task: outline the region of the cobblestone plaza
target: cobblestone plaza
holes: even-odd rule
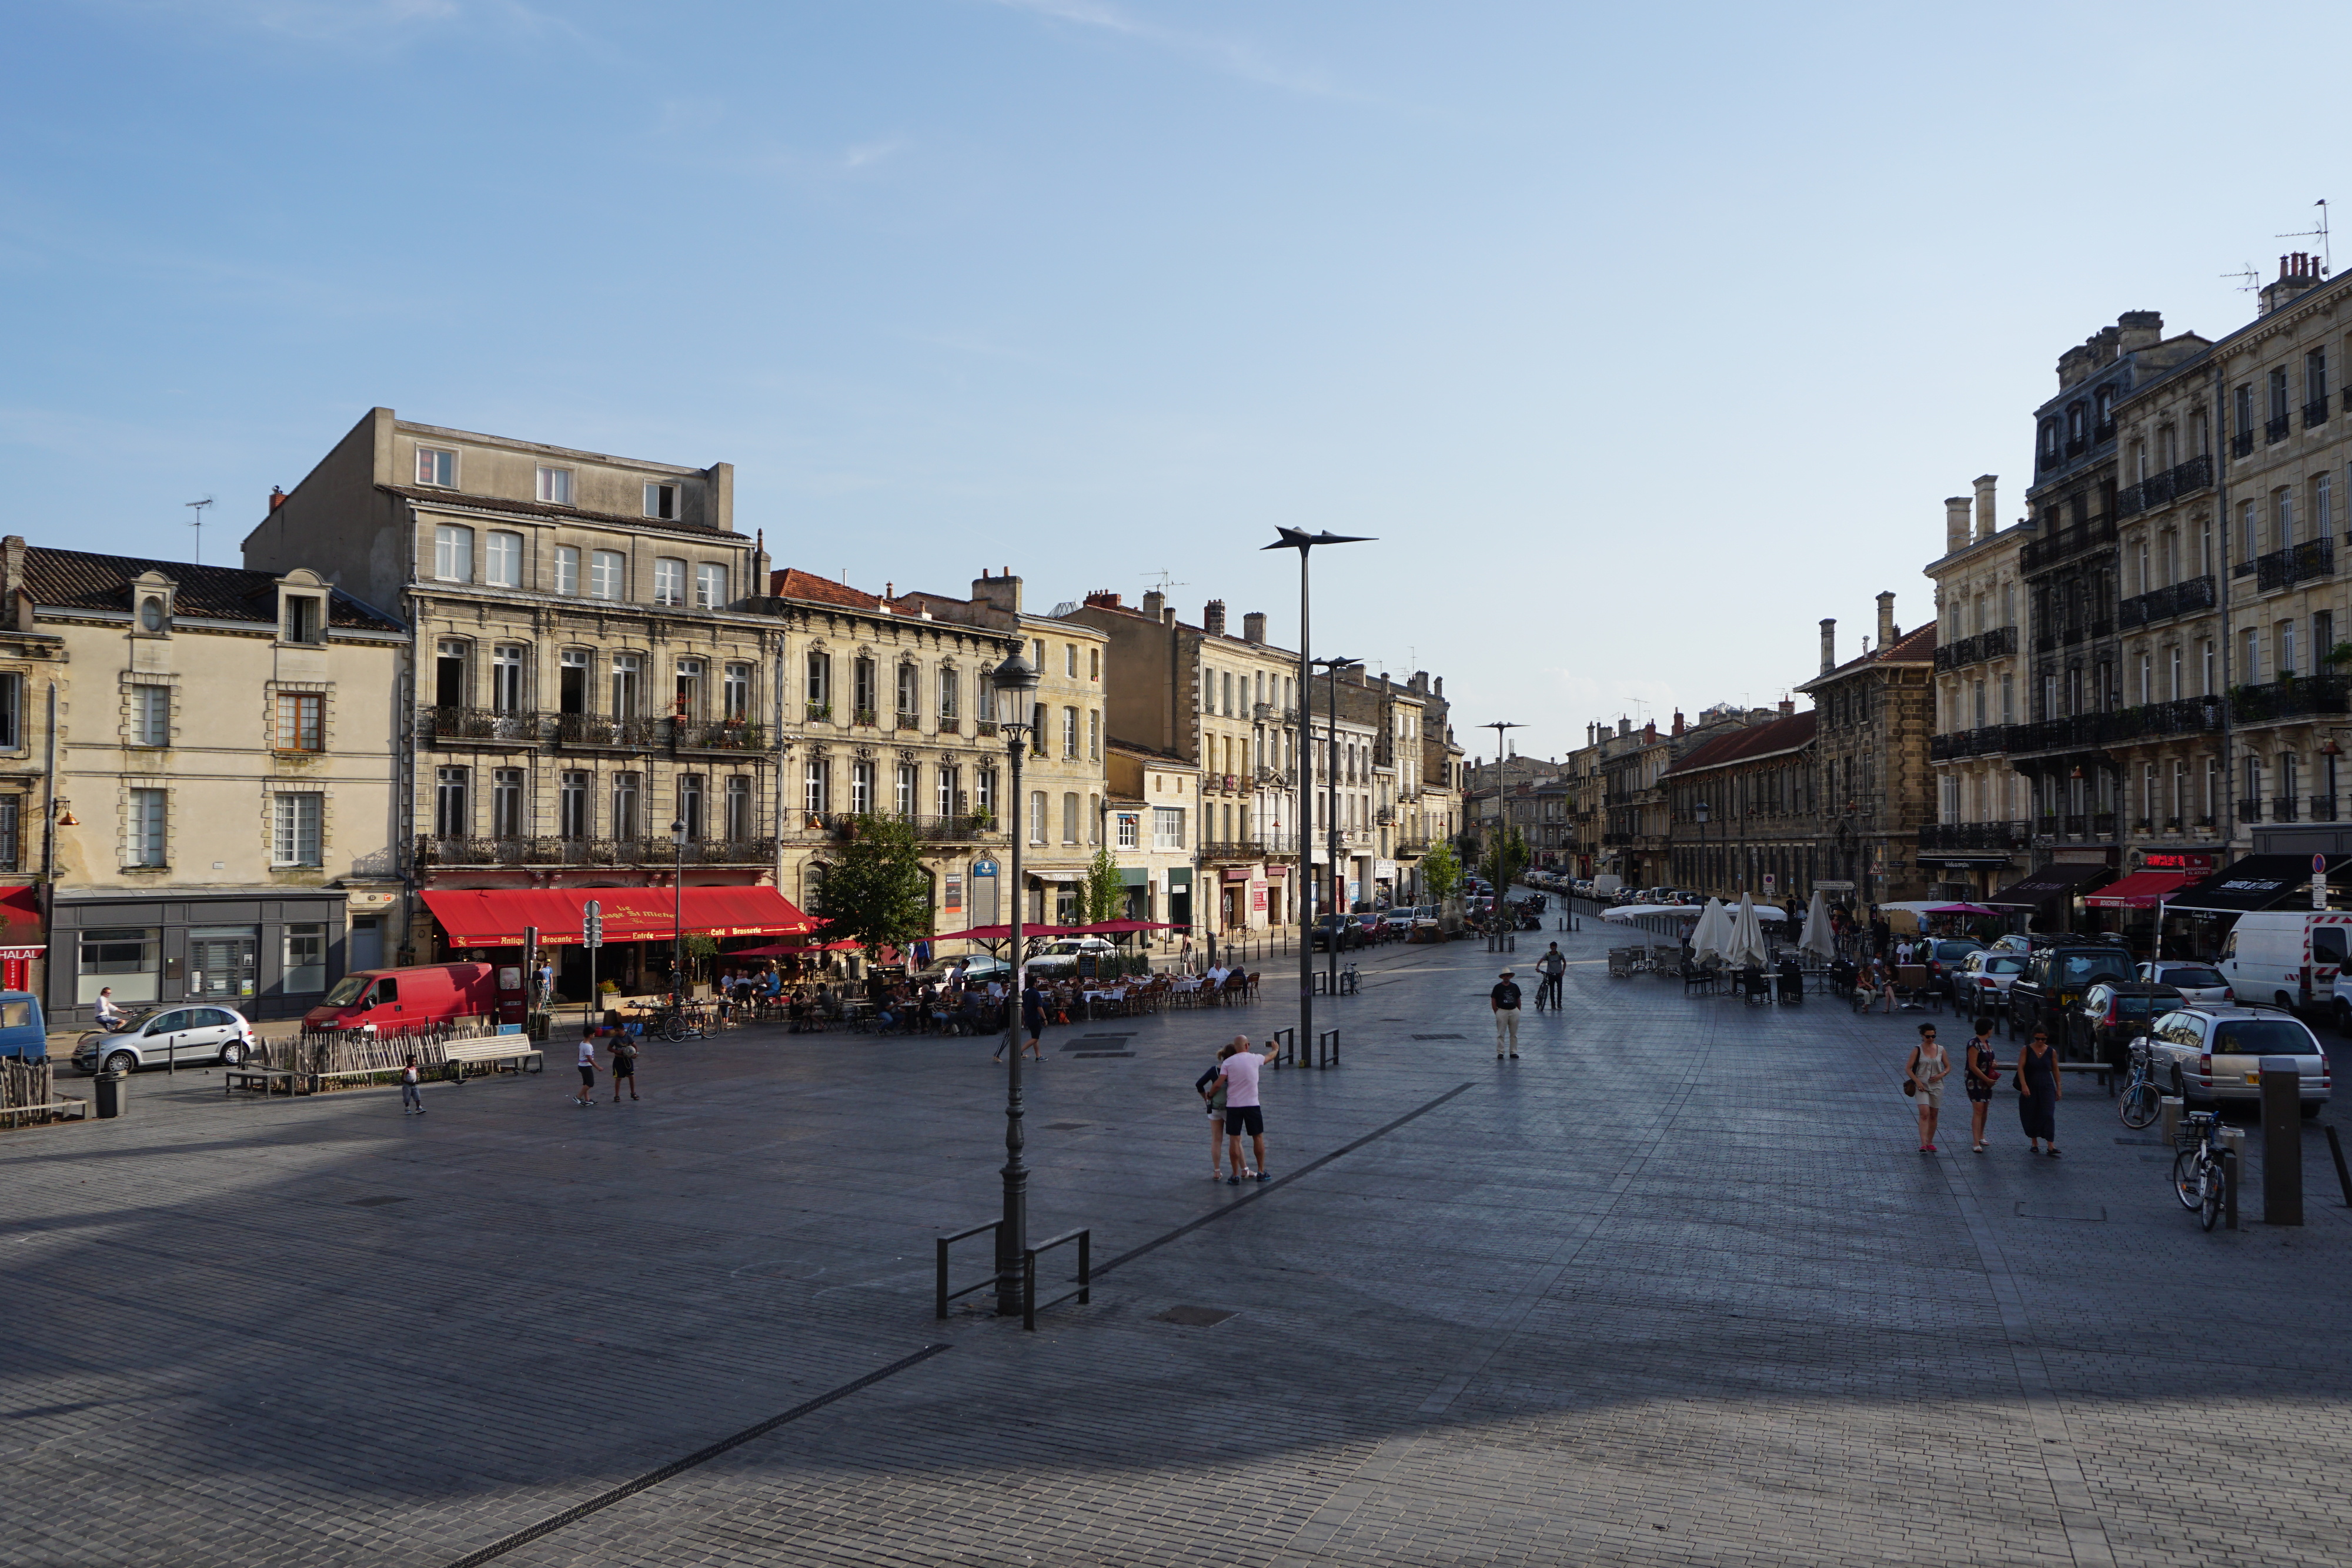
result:
[[[1918,1014],[1857,1018],[1823,998],[1770,1009],[1605,974],[1599,930],[1559,936],[1571,957],[1566,1013],[1528,1016],[1517,1062],[1495,1061],[1484,993],[1498,964],[1475,942],[1369,955],[1363,995],[1318,1003],[1318,1024],[1343,1030],[1344,1066],[1268,1074],[1269,1186],[1213,1186],[1194,1080],[1222,1039],[1295,1021],[1274,972],[1257,1006],[1055,1030],[1028,1079],[1034,1233],[1090,1225],[1104,1272],[1090,1305],[1055,1308],[1033,1333],[978,1312],[932,1319],[932,1239],[991,1218],[998,1200],[1003,1080],[984,1042],[755,1032],[647,1051],[641,1103],[573,1109],[569,1072],[426,1089],[427,1116],[403,1118],[392,1092],[225,1102],[217,1075],[141,1076],[131,1120],[5,1134],[7,1564],[905,1564],[1809,1563],[2311,1563],[2352,1562],[2344,1301],[2352,1242],[2322,1139],[2306,1140],[2308,1226],[2246,1228],[2202,1235],[2166,1189],[2167,1153],[2122,1127],[2098,1090],[2069,1087],[2059,1162],[2029,1157],[2004,1092],[1988,1153],[1918,1155],[1899,1075]],[[792,1412],[793,1417],[576,1518],[580,1507]],[[1523,935],[1514,959],[1524,977],[1544,939]]]

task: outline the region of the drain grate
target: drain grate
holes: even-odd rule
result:
[[[1183,1326],[1197,1327],[1213,1326],[1237,1315],[1235,1311],[1180,1304],[1155,1315],[1156,1320]]]
[[[379,1207],[410,1201],[406,1196],[381,1195],[347,1200],[348,1206],[360,1207]]]
[[[1418,1041],[1457,1040],[1466,1040],[1466,1036],[1457,1033],[1417,1033],[1410,1036],[1412,1040]]]

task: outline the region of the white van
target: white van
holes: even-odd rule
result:
[[[2352,947],[2352,912],[2266,911],[2245,914],[2224,942],[2218,967],[2239,1001],[2263,1002],[2295,1009],[2331,1005],[2336,975]]]

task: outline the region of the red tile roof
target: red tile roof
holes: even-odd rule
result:
[[[1937,644],[1936,622],[1928,622],[1910,632],[1901,635],[1892,643],[1847,661],[1796,688],[1802,691],[1879,663],[1931,663]]]
[[[1678,760],[1667,772],[1667,778],[1796,749],[1812,741],[1816,732],[1818,712],[1810,710],[1719,736]]]
[[[803,600],[867,611],[878,610],[884,601],[878,596],[862,591],[833,580],[817,576],[794,568],[782,568],[771,572],[771,594],[776,597]]]

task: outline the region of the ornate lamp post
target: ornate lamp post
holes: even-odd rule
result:
[[[1312,682],[1309,554],[1316,546],[1367,541],[1361,537],[1339,536],[1325,531],[1312,536],[1300,529],[1280,528],[1277,540],[1263,549],[1297,549],[1300,562],[1301,623],[1299,636],[1298,749],[1299,764],[1297,832],[1301,862],[1299,902],[1299,1019],[1297,1045],[1302,1053],[1313,1049],[1312,999],[1312,930],[1314,900],[1307,885],[1311,881],[1312,745],[1310,719]]]
[[[682,1011],[684,1000],[684,953],[682,922],[682,888],[683,853],[687,840],[687,825],[682,817],[674,821],[671,828],[674,842],[674,917],[671,997],[673,1015]]]
[[[1709,868],[1706,858],[1706,827],[1711,816],[1710,803],[1702,799],[1694,803],[1693,811],[1700,831],[1700,854],[1697,881],[1701,883],[1700,892],[1708,893],[1705,885],[1709,877]]]
[[[1027,1171],[1022,1155],[1024,1144],[1021,1046],[1018,1035],[1025,973],[1023,942],[1024,892],[1022,852],[1027,803],[1022,790],[1022,767],[1026,737],[1034,727],[1034,709],[1028,701],[1041,682],[1037,671],[1016,652],[992,671],[989,679],[999,695],[999,726],[1005,737],[1010,776],[1010,951],[1013,957],[1013,982],[1007,1004],[1006,1050],[1010,1059],[1006,1107],[1005,1163],[1002,1169],[1003,1213],[997,1233],[997,1304],[1000,1316],[1018,1316],[1022,1311],[1022,1273],[1026,1234]]]

